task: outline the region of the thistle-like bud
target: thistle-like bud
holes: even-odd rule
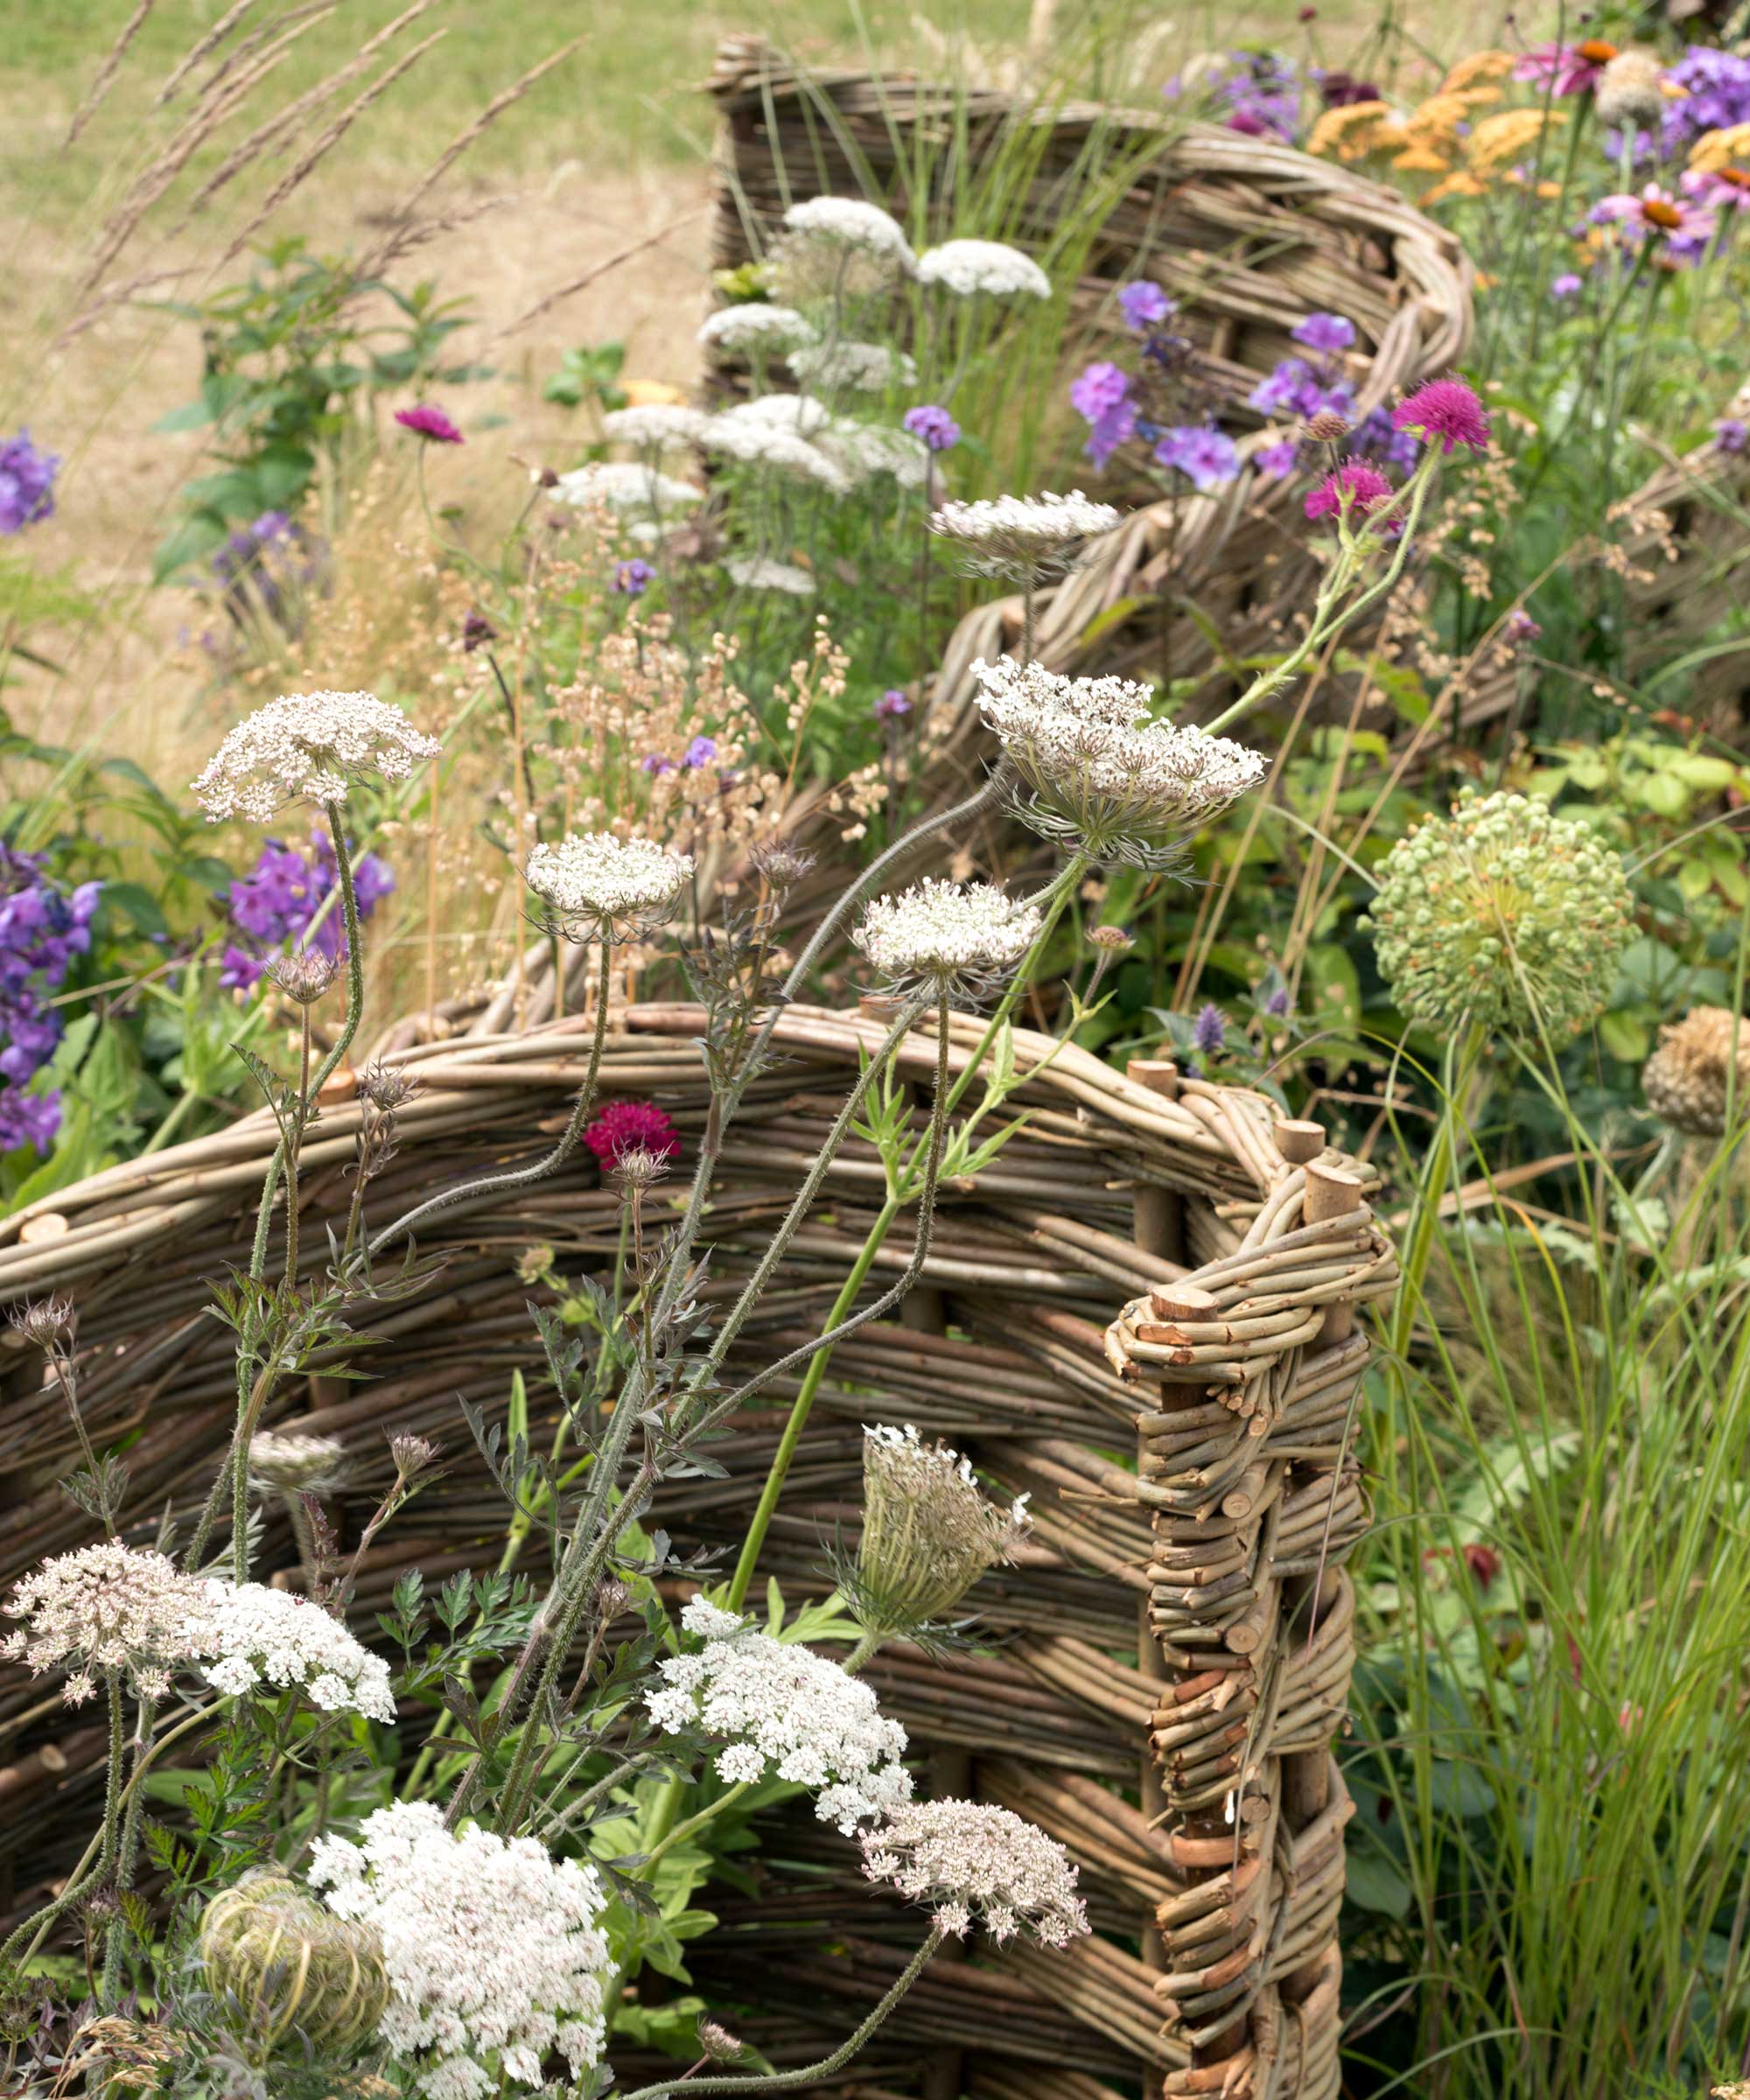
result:
[[[788,892],[813,870],[817,857],[791,845],[780,838],[753,848],[750,857],[755,869],[774,892]]]
[[[1633,896],[1620,858],[1584,823],[1556,817],[1544,802],[1504,792],[1480,798],[1466,788],[1447,818],[1432,817],[1396,844],[1380,865],[1379,886],[1369,915],[1381,970],[1405,1015],[1438,1028],[1462,1021],[1534,1040],[1542,1032],[1563,1041],[1594,1019],[1609,997],[1617,958],[1634,934]]]
[[[1349,434],[1352,425],[1339,411],[1322,408],[1308,418],[1304,427],[1304,436],[1315,442],[1336,442]]]
[[[622,1149],[615,1155],[609,1171],[611,1177],[626,1198],[640,1196],[668,1176],[670,1160],[667,1155],[648,1146],[634,1145]]]
[[[942,1443],[926,1443],[909,1424],[903,1430],[886,1424],[865,1428],[864,1448],[864,1503],[861,1536],[854,1571],[844,1586],[864,1629],[884,1638],[909,1637],[947,1619],[987,1569],[1011,1559],[1030,1529],[1024,1495],[1005,1510],[987,1501],[968,1460]]]
[[[1594,92],[1595,114],[1600,123],[1608,129],[1657,129],[1667,104],[1662,88],[1665,69],[1656,54],[1648,51],[1633,49],[1619,52],[1604,66]]]
[[[199,1930],[200,1951],[210,1990],[239,2007],[242,2036],[262,2060],[288,2035],[302,2035],[318,2050],[339,2052],[359,2044],[374,2031],[388,2006],[390,1992],[380,1940],[373,1928],[336,1916],[279,1869],[254,1871],[208,1903]]]
[[[1740,1117],[1750,1113],[1750,1030],[1742,1018],[1718,1007],[1697,1006],[1679,1022],[1662,1029],[1659,1044],[1642,1068],[1642,1088],[1649,1110],[1684,1135],[1718,1138],[1726,1129],[1728,1094]]]
[[[438,1441],[410,1432],[402,1432],[390,1438],[390,1452],[401,1487],[410,1487],[430,1472],[441,1455],[442,1446]]]
[[[416,1097],[422,1091],[419,1081],[410,1074],[374,1061],[358,1076],[357,1086],[360,1097],[382,1114],[393,1114]]]
[[[1133,938],[1123,928],[1111,926],[1101,926],[1089,930],[1086,937],[1090,944],[1103,954],[1115,957],[1127,952],[1135,945]]]
[[[698,2022],[696,2040],[701,2056],[712,2063],[724,2064],[732,2063],[741,2057],[746,2048],[743,2042],[718,2023],[707,2017],[702,2017]]]
[[[10,1323],[27,1341],[46,1351],[53,1349],[71,1335],[76,1314],[72,1298],[58,1293],[43,1299],[29,1302],[9,1313]]]
[[[301,948],[269,963],[264,974],[293,1003],[307,1008],[319,1001],[332,987],[339,973],[339,961],[315,948]]]

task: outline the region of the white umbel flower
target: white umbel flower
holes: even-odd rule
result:
[[[557,501],[578,508],[601,508],[624,514],[669,513],[691,508],[704,499],[702,487],[659,472],[647,463],[628,461],[595,461],[558,477],[551,493]]]
[[[770,558],[746,556],[729,556],[722,564],[734,583],[745,589],[778,591],[801,598],[815,595],[816,583],[810,572],[798,565]]]
[[[916,379],[916,363],[906,352],[883,344],[857,341],[842,341],[800,348],[787,359],[789,368],[801,383],[822,392],[848,390],[882,393],[896,386],[908,385]]]
[[[1116,528],[1121,518],[1116,508],[1091,500],[1077,489],[1064,494],[1046,493],[1035,497],[1001,496],[996,499],[948,502],[930,515],[930,528],[953,543],[968,567],[978,573],[1020,578],[1066,572],[1080,564],[1092,542]]]
[[[1005,657],[995,663],[975,662],[981,708],[1022,784],[1013,805],[1024,822],[1047,838],[1074,845],[1098,860],[1160,869],[1181,861],[1194,836],[1262,781],[1267,769],[1261,753],[1192,725],[1178,726],[1148,718],[1149,689],[1118,677],[1071,678]]]
[[[786,392],[763,394],[722,410],[713,420],[719,426],[751,426],[761,429],[779,428],[809,438],[830,421],[830,413],[824,404],[810,396]]]
[[[611,411],[603,417],[603,430],[609,441],[628,444],[650,452],[696,444],[708,419],[704,411],[681,404],[655,403],[634,405]]]
[[[368,777],[400,781],[410,777],[417,764],[440,755],[438,741],[412,728],[401,709],[366,691],[324,691],[280,696],[232,728],[191,789],[210,819],[216,822],[240,815],[256,822],[267,823],[285,803],[301,799],[343,804],[354,782]]]
[[[795,204],[786,212],[782,224],[788,234],[825,247],[845,249],[879,258],[908,273],[914,265],[914,256],[902,228],[891,214],[874,204],[863,200],[822,196]]]
[[[699,1598],[682,1609],[682,1626],[703,1642],[697,1649],[660,1662],[665,1687],[647,1696],[648,1708],[657,1727],[672,1735],[696,1732],[726,1740],[715,1759],[715,1770],[727,1783],[756,1782],[770,1774],[815,1791],[816,1816],[848,1834],[865,1817],[888,1813],[910,1797],[912,1778],[900,1760],[907,1745],[904,1728],[880,1715],[872,1690],[831,1661],[803,1646],[782,1642]]]
[[[511,2084],[543,2090],[542,2060],[556,2049],[566,2058],[575,2082],[600,2060],[605,2044],[602,1991],[612,1968],[599,1920],[607,1899],[594,1867],[553,1858],[533,1838],[503,1839],[475,1826],[451,1833],[434,1803],[396,1802],[365,1820],[357,1843],[325,1836],[313,1847],[310,1878],[335,1914],[374,1928],[381,1943],[391,1994],[378,2034],[416,2076],[417,2090],[430,2100],[485,2100]]]
[[[971,238],[953,239],[926,250],[918,260],[916,274],[920,283],[939,286],[960,297],[988,296],[997,298],[1027,297],[1048,300],[1053,291],[1050,278],[1035,261],[1019,249],[1005,243]]]
[[[1000,887],[979,882],[962,886],[942,878],[928,878],[905,892],[872,900],[851,935],[852,942],[895,990],[928,990],[941,998],[983,995],[1012,972],[1040,933],[1043,919],[1038,907],[1012,900]]]
[[[164,1555],[107,1540],[48,1560],[18,1581],[5,1608],[23,1627],[0,1641],[0,1657],[22,1663],[34,1675],[61,1668],[70,1672],[62,1695],[68,1704],[79,1704],[94,1695],[100,1677],[120,1677],[140,1698],[155,1699],[167,1690],[173,1670],[201,1651],[204,1637],[196,1625],[202,1588]]]
[[[774,352],[812,340],[816,332],[802,314],[793,307],[764,301],[728,305],[712,313],[696,332],[699,344],[732,354],[752,352],[761,354]]]
[[[999,1942],[1024,1931],[1046,1945],[1061,1948],[1089,1931],[1084,1905],[1077,1892],[1078,1872],[1061,1844],[1005,1808],[951,1799],[906,1804],[880,1826],[861,1836],[865,1875],[891,1884],[903,1895],[930,1908],[937,1927],[958,1937],[979,1922]]]
[[[293,1687],[302,1688],[312,1704],[326,1712],[355,1712],[383,1722],[394,1721],[396,1711],[388,1662],[364,1647],[340,1621],[311,1600],[254,1582],[237,1585],[214,1578],[204,1582],[202,1600],[190,1628],[211,1659],[202,1663],[202,1674],[217,1690],[239,1698],[265,1688],[269,1695]]]
[[[570,835],[556,844],[539,843],[532,850],[523,871],[528,887],[548,909],[554,930],[573,940],[625,940],[660,924],[672,911],[694,869],[693,857],[672,852],[654,840],[637,836],[623,839],[607,831]]]
[[[258,1431],[250,1440],[249,1467],[253,1483],[284,1493],[319,1493],[341,1484],[349,1470],[345,1445],[338,1438],[307,1432]]]
[[[902,429],[836,417],[818,432],[813,442],[855,486],[890,473],[902,488],[921,489],[928,478],[930,454],[921,440]]]
[[[850,485],[841,470],[796,429],[774,420],[756,419],[733,410],[710,418],[701,438],[705,450],[745,464],[760,466],[841,494],[848,493]]]

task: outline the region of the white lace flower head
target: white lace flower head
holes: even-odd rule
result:
[[[880,1715],[873,1691],[832,1661],[802,1645],[783,1642],[698,1598],[682,1609],[682,1626],[702,1642],[697,1648],[660,1662],[665,1686],[646,1697],[652,1720],[666,1733],[699,1732],[724,1741],[714,1760],[717,1774],[727,1782],[757,1782],[771,1774],[815,1791],[816,1815],[848,1834],[866,1816],[883,1815],[909,1798],[913,1781],[900,1760],[907,1744],[904,1729]]]
[[[943,878],[928,878],[903,892],[877,898],[868,904],[850,938],[887,984],[898,990],[926,990],[941,998],[984,996],[1013,971],[1041,930],[1042,916],[1038,907],[1012,900],[1000,887],[984,883],[957,884]]]
[[[930,454],[921,440],[902,429],[835,416],[816,437],[813,443],[836,466],[850,482],[858,486],[881,474],[891,474],[901,488],[921,488],[928,478]]]
[[[1053,292],[1050,278],[1039,264],[1021,250],[1005,243],[971,238],[953,239],[926,250],[918,260],[916,274],[920,283],[939,286],[962,298],[983,295],[998,298],[1027,297],[1047,300]]]
[[[349,1470],[346,1447],[340,1439],[310,1432],[256,1431],[249,1445],[249,1468],[253,1484],[286,1493],[321,1493],[342,1484]]]
[[[227,733],[212,760],[192,784],[192,792],[213,822],[239,816],[266,824],[286,802],[304,799],[326,803],[345,803],[352,783],[368,778],[405,780],[419,763],[440,755],[438,741],[412,728],[401,709],[366,691],[323,691],[281,696],[248,717]]]
[[[888,1882],[903,1895],[930,1908],[937,1926],[957,1937],[978,1922],[999,1942],[1024,1931],[1046,1945],[1061,1948],[1089,1931],[1084,1905],[1077,1892],[1078,1872],[1062,1845],[1007,1809],[953,1799],[906,1804],[879,1827],[861,1835],[864,1873],[872,1880]]]
[[[1046,493],[1035,497],[1004,496],[974,501],[949,501],[930,514],[929,528],[953,543],[965,565],[976,573],[1021,579],[1068,572],[1097,551],[1097,542],[1121,522],[1118,511],[1073,490],[1065,494]]]
[[[816,588],[812,573],[798,565],[766,557],[731,556],[722,564],[733,582],[741,588],[774,591],[802,598],[814,596]]]
[[[692,856],[675,853],[653,840],[637,835],[628,838],[601,831],[569,835],[556,844],[539,843],[531,851],[524,870],[527,885],[545,907],[553,931],[578,941],[626,940],[654,928],[669,916],[694,870]]]
[[[1043,836],[1087,852],[1097,860],[1159,869],[1181,862],[1194,835],[1263,781],[1267,769],[1261,753],[1192,725],[1176,725],[1149,719],[1149,689],[1118,677],[1072,678],[1005,657],[994,663],[975,662],[981,708],[1021,783],[1013,805],[1021,819]]]
[[[903,230],[889,213],[864,200],[823,196],[793,204],[784,214],[783,226],[788,234],[825,247],[847,249],[878,257],[909,273],[915,258]]]
[[[699,438],[708,419],[703,411],[682,404],[654,403],[634,405],[610,411],[603,418],[603,430],[609,441],[628,444],[645,452],[654,452],[694,444]]]
[[[326,1712],[356,1712],[380,1721],[393,1722],[396,1712],[388,1663],[363,1646],[340,1621],[310,1600],[256,1583],[240,1584],[208,1578],[189,1629],[207,1656],[200,1672],[216,1689],[239,1698],[265,1688],[269,1696],[294,1686],[302,1688],[312,1704]]]
[[[754,426],[761,429],[780,428],[809,438],[830,421],[830,413],[824,404],[810,396],[784,391],[760,395],[725,408],[713,420],[721,427]]]
[[[804,316],[794,307],[760,301],[728,305],[713,312],[696,332],[699,343],[730,353],[779,351],[813,340],[815,331]]]
[[[200,1622],[202,1586],[160,1553],[103,1541],[44,1562],[18,1582],[4,1609],[23,1624],[0,1642],[0,1656],[22,1663],[34,1675],[62,1668],[69,1672],[62,1697],[74,1705],[94,1696],[100,1678],[121,1678],[140,1698],[157,1699],[168,1689],[173,1670],[203,1652],[206,1633]]]
[[[741,410],[731,410],[710,418],[701,438],[705,450],[745,464],[763,467],[840,494],[849,492],[850,483],[838,466],[795,428],[774,418],[752,416]]]
[[[667,514],[690,509],[704,500],[704,490],[690,482],[661,472],[647,463],[640,461],[595,461],[559,476],[550,493],[557,501],[578,508],[599,508],[623,514]]]
[[[897,386],[908,385],[916,379],[916,362],[904,351],[883,344],[856,341],[840,341],[799,348],[788,358],[788,365],[799,382],[817,392],[848,390],[881,393]]]
[[[416,2077],[416,2090],[429,2100],[485,2100],[510,2084],[544,2091],[542,2061],[556,2050],[565,2057],[575,2082],[600,2060],[605,2045],[603,1990],[612,1967],[599,1922],[607,1899],[596,1869],[571,1859],[556,1860],[532,1838],[505,1839],[474,1826],[452,1833],[432,1803],[395,1802],[366,1819],[356,1843],[329,1836],[316,1840],[309,1877],[336,1915],[373,1928],[381,1943],[391,1998],[377,2033]]]

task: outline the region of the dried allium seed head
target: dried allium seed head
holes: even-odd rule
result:
[[[268,964],[264,973],[292,1002],[301,1006],[312,1006],[323,998],[334,984],[340,970],[339,960],[317,948],[302,948],[276,959]]]
[[[1610,992],[1616,960],[1634,934],[1634,900],[1620,858],[1585,824],[1556,817],[1544,801],[1504,792],[1480,798],[1466,788],[1447,818],[1432,817],[1396,844],[1380,865],[1377,891],[1369,914],[1380,968],[1404,1013],[1432,1026],[1448,1027],[1466,1018],[1481,1027],[1536,1040],[1542,1031],[1563,1041],[1595,1019]]]
[[[357,1082],[359,1096],[383,1114],[394,1114],[419,1095],[422,1089],[420,1081],[411,1074],[374,1061],[360,1074]]]
[[[1196,834],[1262,781],[1267,770],[1263,757],[1243,746],[1200,729],[1150,720],[1148,688],[1118,677],[1072,678],[1005,657],[994,663],[975,662],[981,709],[1012,765],[1020,784],[1013,805],[1021,820],[1042,835],[1103,862],[1166,870],[1183,861]]]
[[[345,1446],[339,1438],[294,1432],[258,1431],[249,1443],[249,1470],[254,1485],[289,1494],[328,1492],[344,1484],[351,1470]]]
[[[11,1311],[8,1318],[13,1328],[32,1344],[45,1350],[51,1350],[71,1335],[75,1321],[75,1308],[72,1298],[55,1293],[46,1298],[32,1301]]]
[[[216,1997],[233,2001],[242,2016],[242,2030],[251,2054],[264,2060],[282,2040],[295,2034],[319,2049],[345,2053],[371,2036],[389,2006],[389,1988],[381,1939],[373,1928],[337,1917],[276,1867],[253,1871],[208,1904],[201,1920],[198,1943],[207,1984]]]
[[[1597,121],[1606,129],[1657,130],[1667,105],[1663,92],[1664,67],[1657,55],[1648,50],[1631,49],[1618,52],[1605,65],[1593,93]]]
[[[1642,1088],[1648,1109],[1662,1120],[1686,1135],[1720,1138],[1727,1127],[1728,1095],[1737,1116],[1750,1113],[1750,1024],[1726,1010],[1706,1005],[1692,1008],[1682,1020],[1662,1029],[1658,1046],[1642,1068]]]
[[[745,2047],[741,2040],[716,2021],[703,2016],[699,2020],[696,2032],[696,2041],[701,2056],[714,2063],[733,2063],[743,2054]]]
[[[93,1697],[100,1676],[120,1676],[138,1696],[153,1700],[167,1691],[172,1670],[200,1651],[197,1629],[202,1614],[203,1588],[162,1554],[104,1541],[44,1562],[17,1584],[5,1609],[24,1626],[0,1642],[0,1657],[23,1662],[33,1675],[61,1668],[70,1672],[63,1696],[70,1704]]]
[[[192,786],[194,794],[213,822],[238,816],[265,824],[286,802],[304,799],[327,803],[345,802],[353,781],[373,777],[391,780],[407,780],[417,764],[441,754],[438,741],[413,729],[400,709],[366,691],[318,692],[280,696],[228,732],[217,752]]]
[[[987,1501],[967,1460],[944,1444],[923,1442],[914,1425],[902,1429],[883,1424],[865,1428],[864,1446],[864,1508],[856,1565],[846,1586],[855,1613],[866,1631],[884,1638],[915,1638],[920,1631],[946,1621],[986,1570],[1012,1559],[1031,1529],[1024,1494],[1005,1509]]]
[[[1306,420],[1304,429],[1305,437],[1317,442],[1334,442],[1347,436],[1352,428],[1348,420],[1337,411],[1327,409],[1321,409]]]
[[[1060,1844],[1009,1810],[958,1800],[906,1803],[892,1811],[886,1824],[861,1836],[865,1875],[888,1883],[909,1899],[929,1908],[938,1928],[958,1937],[980,1922],[998,1942],[1026,1931],[1046,1945],[1060,1948],[1089,1931],[1085,1909],[1076,1888],[1077,1870]]]
[[[625,942],[652,931],[672,914],[692,873],[692,856],[671,852],[654,841],[637,836],[625,840],[609,832],[570,835],[556,844],[537,844],[526,862],[525,880],[545,908],[550,930],[576,942]]]
[[[1038,907],[1016,902],[998,886],[979,882],[963,886],[928,877],[906,892],[872,900],[850,938],[894,990],[925,990],[939,999],[979,998],[1012,974],[1040,933],[1043,920]]]

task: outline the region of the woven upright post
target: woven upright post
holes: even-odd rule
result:
[[[1369,1347],[1353,1322],[1354,1303],[1393,1289],[1396,1266],[1363,1198],[1368,1177],[1326,1147],[1319,1125],[1284,1122],[1249,1162],[1268,1191],[1237,1247],[1130,1302],[1108,1332],[1107,1354],[1126,1379],[1159,1389],[1139,1414],[1138,1496],[1150,1509],[1154,1540],[1146,1613],[1159,1691],[1143,1802],[1164,1819],[1184,1886],[1157,1908],[1158,1983],[1172,2038],[1189,2059],[1164,2076],[1165,2096],[1218,2092],[1234,2100],[1334,2100],[1339,2088],[1340,1911],[1344,1884],[1342,1830],[1353,1809],[1330,1749],[1343,1718],[1353,1662],[1354,1592],[1343,1563],[1364,1529],[1367,1512],[1352,1449],[1355,1396]],[[1138,1236],[1158,1229],[1139,1200]]]

